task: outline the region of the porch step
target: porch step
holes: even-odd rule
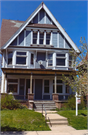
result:
[[[55,102],[54,101],[50,101],[46,100],[47,101],[42,100],[44,101],[34,101],[35,111],[41,111],[42,109],[42,104],[43,104],[45,109],[47,110],[51,110],[56,109]]]
[[[68,121],[51,121],[52,126],[55,125],[68,125]],[[47,122],[48,126],[50,123],[51,122]]]

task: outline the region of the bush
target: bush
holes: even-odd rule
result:
[[[73,95],[69,96],[69,97],[67,101],[67,103],[64,103],[64,107],[62,109],[66,110],[67,109],[75,110],[76,108],[76,99],[74,95]],[[86,105],[83,98],[81,96],[81,104],[78,104],[78,109],[85,109]]]
[[[16,100],[14,100],[13,95],[6,95],[3,97],[1,97],[1,110],[6,109],[10,109],[11,110],[15,109],[20,108],[21,104]]]

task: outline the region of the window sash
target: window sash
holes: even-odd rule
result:
[[[66,54],[58,54],[57,52],[56,57],[56,66],[65,66],[66,64]]]
[[[31,63],[33,66],[34,62],[34,54],[31,53]]]
[[[49,80],[44,80],[44,93],[49,93]]]
[[[8,65],[12,65],[13,52],[8,52]]]
[[[16,52],[16,65],[26,65],[27,57],[27,52]]]

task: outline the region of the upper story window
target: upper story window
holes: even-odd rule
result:
[[[16,64],[19,64],[26,65],[26,56],[27,58],[26,52],[16,52]]]
[[[48,54],[48,66],[53,66],[53,53],[49,53],[51,54]]]
[[[69,55],[69,67],[72,67],[72,57],[73,56]]]
[[[65,59],[65,54],[56,54],[56,66],[65,66],[65,61],[66,57]]]
[[[46,44],[49,45],[50,43],[50,33],[46,33]]]
[[[40,33],[39,45],[40,44],[44,44],[44,33]]]
[[[31,53],[31,63],[33,66],[34,62],[34,54]]]
[[[33,44],[37,44],[37,32],[33,32]]]
[[[13,52],[8,52],[8,63],[9,65],[13,63],[12,62]]]

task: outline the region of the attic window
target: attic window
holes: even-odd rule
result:
[[[50,33],[46,33],[46,44],[48,44],[49,46],[50,42]]]
[[[40,37],[39,44],[44,44],[44,33],[40,33]]]
[[[33,32],[33,44],[37,44],[37,32]]]

